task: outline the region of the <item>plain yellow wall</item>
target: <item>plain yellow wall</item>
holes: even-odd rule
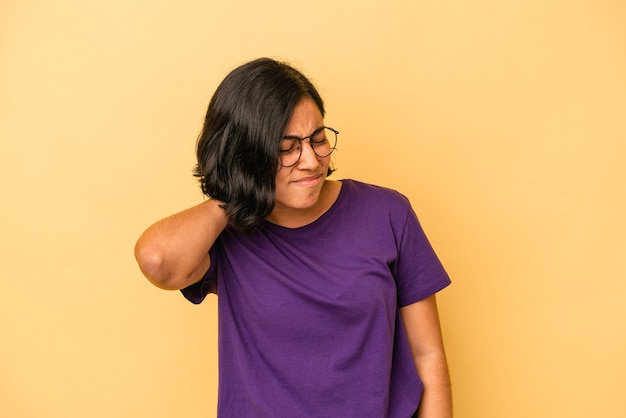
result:
[[[216,297],[194,307],[174,292],[159,291],[142,278],[131,255],[135,239],[150,222],[203,199],[191,174],[195,142],[209,98],[217,84],[234,66],[262,55],[288,60],[312,77],[328,103],[327,123],[341,131],[337,178],[354,178],[396,188],[408,196],[455,283],[438,297],[454,386],[456,417],[626,417],[623,392],[626,369],[626,268],[626,4],[622,0],[526,1],[334,1],[165,1],[4,0],[0,5],[0,240],[0,416],[13,418],[72,417],[212,417],[216,406]]]

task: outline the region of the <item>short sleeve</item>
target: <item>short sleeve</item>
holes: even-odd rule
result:
[[[211,260],[210,266],[208,270],[200,281],[188,287],[181,289],[181,292],[186,299],[195,304],[200,304],[205,299],[207,295],[213,293],[217,294],[217,274],[216,276],[217,268],[216,269],[217,261],[215,246],[208,252]]]
[[[398,292],[398,302],[400,307],[409,305],[432,295],[448,286],[452,282],[430,243],[413,209],[409,206],[399,240],[398,256],[394,270]]]

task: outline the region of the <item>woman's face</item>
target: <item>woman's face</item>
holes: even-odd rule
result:
[[[276,196],[274,212],[280,211],[284,213],[294,210],[314,209],[319,199],[326,177],[331,156],[319,157],[314,153],[308,139],[301,141],[302,151],[300,158],[296,164],[290,167],[279,166],[276,178]],[[283,135],[302,138],[310,136],[316,130],[324,126],[322,114],[313,100],[307,97],[297,104]]]

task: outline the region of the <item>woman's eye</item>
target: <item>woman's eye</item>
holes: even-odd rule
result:
[[[280,149],[280,153],[287,154],[285,153],[290,153],[298,150],[299,145],[299,141],[282,141]]]
[[[319,146],[324,144],[327,143],[327,139],[324,132],[322,132],[318,134],[311,138],[311,144],[314,146]]]
[[[327,141],[325,129],[319,129],[318,131],[313,134],[311,138],[311,142],[315,145],[323,144]]]

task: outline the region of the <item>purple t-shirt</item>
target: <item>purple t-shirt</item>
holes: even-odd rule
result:
[[[408,418],[417,410],[423,387],[417,374],[399,314],[399,308],[426,298],[451,283],[427,239],[407,199],[396,191],[351,180],[343,180],[339,197],[330,209],[313,223],[300,228],[290,229],[266,222],[253,234],[245,235],[229,225],[222,233],[210,251],[211,267],[201,282],[182,290],[185,297],[194,303],[200,303],[208,293],[218,293],[219,349],[219,378],[218,417],[375,417]]]

